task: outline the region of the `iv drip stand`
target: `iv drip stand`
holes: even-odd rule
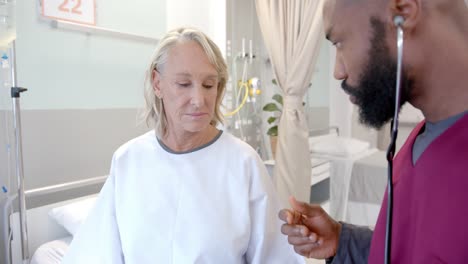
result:
[[[29,264],[28,234],[27,229],[26,208],[24,188],[24,174],[23,167],[22,144],[21,122],[20,109],[20,93],[27,91],[26,88],[17,87],[16,71],[15,42],[13,41],[10,51],[10,56],[12,65],[11,74],[12,85],[11,92],[13,107],[13,118],[15,135],[16,153],[16,171],[18,194],[21,239],[22,257],[23,264]]]

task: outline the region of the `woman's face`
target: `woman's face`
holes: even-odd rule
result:
[[[218,80],[218,74],[216,68],[212,65],[204,51],[199,44],[193,41],[186,41],[175,45],[169,52],[167,61],[161,72],[153,71],[153,85],[156,96],[162,98],[168,123],[168,133],[195,133],[208,131],[209,124],[214,115],[217,94]]]

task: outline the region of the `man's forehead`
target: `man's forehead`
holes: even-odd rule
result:
[[[335,25],[341,25],[351,23],[359,16],[365,16],[368,12],[364,11],[369,8],[367,0],[326,0],[323,9],[323,14],[324,28],[327,35],[330,35],[335,27]],[[378,1],[376,0],[370,0],[373,1]]]
[[[339,13],[347,12],[352,10],[353,12],[356,11],[362,11],[368,8],[373,2],[371,1],[379,1],[377,0],[325,0],[325,2],[323,8],[323,14],[324,18],[331,18],[335,16]]]
[[[337,19],[340,17],[338,13],[340,13],[342,8],[343,8],[341,2],[344,0],[326,0],[323,9],[323,16],[325,33],[327,34],[327,38],[329,38],[331,33],[334,26],[337,22]]]

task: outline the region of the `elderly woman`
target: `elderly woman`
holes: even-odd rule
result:
[[[280,222],[276,220],[279,207],[274,187],[259,156],[249,145],[216,127],[222,120],[220,107],[228,75],[226,65],[218,48],[207,36],[197,30],[182,28],[170,32],[160,41],[148,72],[148,84],[145,93],[147,108],[147,119],[155,122],[155,130],[134,139],[120,147],[114,154],[110,175],[101,192],[94,208],[74,239],[63,263],[103,264],[133,263],[137,264],[154,263],[257,263],[261,264],[282,263],[303,263],[303,259],[296,255],[284,236],[280,234]]]

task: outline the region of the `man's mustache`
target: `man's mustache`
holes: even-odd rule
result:
[[[356,97],[359,97],[359,90],[355,87],[353,87],[347,84],[346,81],[347,80],[343,80],[341,84],[342,89],[349,95]]]

